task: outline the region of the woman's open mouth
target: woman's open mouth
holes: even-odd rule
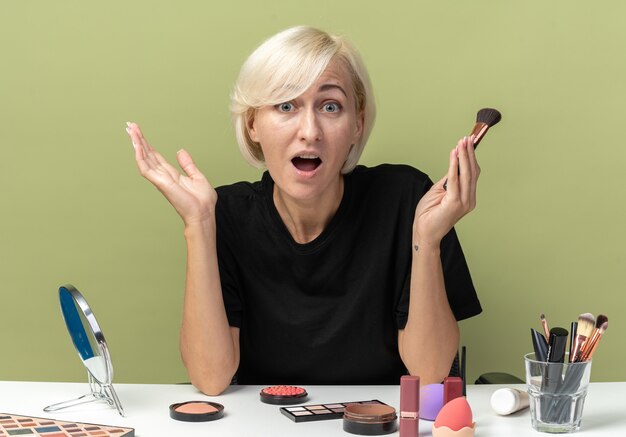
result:
[[[319,157],[312,155],[307,155],[305,156],[297,156],[291,160],[292,164],[296,167],[296,169],[302,172],[311,172],[317,169],[321,165],[322,161]]]

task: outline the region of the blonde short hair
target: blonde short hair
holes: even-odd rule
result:
[[[240,150],[246,160],[255,167],[260,168],[264,167],[265,161],[260,145],[249,137],[248,126],[254,115],[255,110],[268,105],[274,105],[294,99],[303,93],[318,79],[332,60],[336,59],[344,64],[352,81],[357,113],[363,113],[363,127],[360,139],[351,149],[341,171],[345,174],[353,170],[357,164],[372,129],[375,116],[375,102],[368,74],[359,54],[343,37],[332,35],[315,28],[304,26],[299,26],[282,31],[262,43],[248,58],[243,64],[231,95],[231,103],[230,107]]]

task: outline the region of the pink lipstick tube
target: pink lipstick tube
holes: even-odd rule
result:
[[[399,433],[400,437],[417,437],[419,432],[419,406],[420,384],[420,380],[419,376],[412,376],[406,375],[401,377],[400,386],[400,420]]]
[[[463,396],[463,380],[458,377],[446,377],[444,380],[444,398],[443,403],[444,405],[455,398]]]

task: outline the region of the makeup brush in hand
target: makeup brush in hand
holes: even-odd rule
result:
[[[491,108],[483,108],[478,111],[476,119],[476,123],[470,135],[474,135],[474,150],[480,142],[487,132],[489,128],[500,122],[501,118],[501,114],[498,110]],[[444,189],[447,189],[447,179],[444,184]]]
[[[473,130],[470,135],[475,135],[474,144],[474,148],[476,148],[490,127],[496,125],[501,119],[501,114],[498,110],[491,108],[484,108],[479,110],[477,114],[476,123]]]

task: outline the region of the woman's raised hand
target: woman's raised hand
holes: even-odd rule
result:
[[[143,135],[137,123],[128,122],[126,130],[132,142],[135,152],[135,160],[140,173],[158,189],[174,207],[186,225],[203,222],[214,218],[215,205],[217,201],[217,193],[204,176],[198,169],[187,151],[181,149],[177,154],[177,160],[184,173],[182,174],[164,159],[162,155],[152,148]]]
[[[456,148],[451,151],[449,167],[447,175],[435,184],[431,188],[422,198],[417,205],[413,227],[414,243],[419,246],[424,245],[438,245],[441,240],[460,219],[475,208],[476,202],[477,181],[480,174],[480,168],[476,159],[473,143],[474,136],[461,138],[458,142]],[[444,187],[447,179],[447,189]]]

